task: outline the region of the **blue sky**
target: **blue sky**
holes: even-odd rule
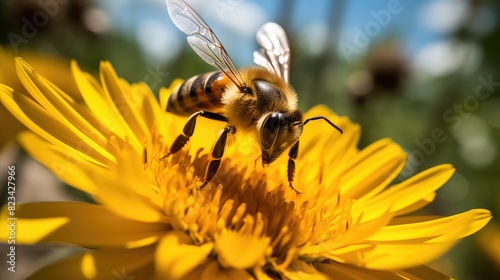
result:
[[[368,43],[372,43],[395,34],[401,42],[406,55],[413,58],[420,51],[431,44],[443,40],[464,15],[465,0],[389,0],[377,1],[347,0],[340,30],[339,42],[335,43],[337,49],[343,43],[363,51],[368,50],[364,43],[368,37]],[[277,20],[282,1],[248,0],[187,0],[210,25],[238,65],[252,65],[252,51],[256,49],[255,32],[264,22]],[[110,16],[114,28],[136,38],[143,47],[145,54],[159,60],[167,61],[176,55],[185,42],[185,37],[172,23],[167,15],[165,0],[101,0],[101,5]],[[299,42],[309,46],[309,50],[321,47],[321,41],[325,38],[324,27],[328,19],[327,11],[330,0],[309,1],[305,0],[296,0],[296,5],[292,17],[292,27],[286,32],[299,37]],[[362,45],[355,41],[360,31],[364,33]]]

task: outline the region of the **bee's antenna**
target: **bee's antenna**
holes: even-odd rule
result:
[[[301,124],[305,126],[309,121],[321,120],[320,119],[324,120],[330,125],[337,130],[342,134],[343,134],[343,130],[333,123],[327,118],[323,116],[315,116],[317,117],[312,117],[305,120],[305,121]],[[297,125],[295,121],[291,126],[300,125],[300,123],[298,124]]]

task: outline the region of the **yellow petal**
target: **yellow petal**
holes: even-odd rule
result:
[[[300,171],[302,169],[305,176],[305,182],[299,183],[303,186],[310,186],[310,188],[316,187],[319,182],[323,181],[326,186],[330,186],[337,183],[339,176],[341,175],[345,165],[349,163],[348,159],[352,157],[357,151],[356,146],[359,140],[359,127],[354,125],[345,131],[340,137],[336,130],[326,133],[323,129],[311,127],[313,131],[324,131],[316,137],[321,137],[310,141],[302,141],[303,136],[300,141],[299,158],[297,164]],[[297,182],[301,181],[301,173],[297,173]],[[332,165],[336,168],[327,168]],[[313,190],[304,190],[308,193]],[[286,161],[286,156],[282,158]],[[303,135],[307,135],[305,131]]]
[[[379,242],[373,241],[366,241],[371,246],[359,249],[359,245],[350,245],[340,249],[331,251],[329,257],[334,260],[343,263],[348,263],[357,266],[375,269],[389,270],[407,268],[428,262],[442,255],[454,245],[460,236],[464,234],[467,230],[466,226],[463,227],[451,233],[450,236],[443,241],[435,242],[430,241],[426,243],[426,239],[403,240],[391,242],[383,241]],[[353,249],[348,248],[353,247]]]
[[[96,185],[101,187],[97,189],[97,194],[99,201],[120,216],[129,219],[146,222],[157,222],[166,220],[163,207],[163,200],[154,189],[152,184],[146,175],[142,163],[142,155],[136,154],[132,147],[129,147],[123,150],[117,166],[112,166],[109,170],[95,168],[87,171]]]
[[[77,202],[45,202],[41,203],[19,204],[16,209],[17,227],[16,243],[29,244],[45,242],[58,242],[76,244],[87,247],[126,247],[130,248],[155,243],[166,232],[166,225],[158,223],[143,223],[124,219],[117,216],[103,206]],[[4,241],[8,238],[7,231],[1,230],[0,235],[0,240]],[[5,206],[2,211],[2,222],[7,221],[4,217],[8,217],[8,210]]]
[[[83,107],[72,100],[67,100],[60,95],[57,90],[51,87],[43,77],[39,76],[33,68],[20,58],[16,58],[16,66],[17,72],[20,79],[31,94],[48,112],[58,120],[73,134],[80,139],[80,142],[85,142],[100,154],[110,156],[104,148],[107,143],[107,139],[86,120],[82,115],[85,114],[85,116],[95,121],[93,116],[85,113]],[[43,127],[47,120],[43,119],[32,119]]]
[[[167,130],[168,126],[165,120],[165,113],[161,109],[155,97],[146,85],[141,84],[134,87],[139,91],[145,91],[142,95],[143,99],[141,105],[138,109],[144,121],[147,126],[148,133],[156,131],[160,136],[165,136],[169,133]]]
[[[360,244],[359,247],[353,246],[349,246],[346,251],[341,251],[344,249],[339,249],[352,244],[356,244],[362,241],[385,226],[391,221],[392,217],[391,213],[385,213],[378,218],[370,221],[351,226],[351,228],[341,237],[316,244],[302,247],[299,252],[301,256],[305,256],[313,258],[320,258],[323,256],[327,255],[331,256],[330,252],[334,251],[342,253],[340,254],[351,253],[351,249],[362,250],[368,247],[372,247],[368,244]]]
[[[394,213],[395,216],[399,216],[414,212],[422,208],[431,203],[435,199],[436,195],[436,193],[431,193],[426,196],[415,202],[414,203],[402,208]]]
[[[357,151],[356,146],[359,140],[360,134],[360,130],[359,125],[351,123],[349,119],[344,117],[342,119],[333,113],[324,106],[317,106],[305,113],[305,118],[315,116],[323,116],[327,118],[338,126],[343,128],[345,133],[341,134],[324,121],[320,120],[309,122],[305,128],[300,140],[299,155],[297,163],[297,172],[295,180],[300,189],[309,194],[318,192],[318,183],[330,186],[337,184],[339,176],[349,158],[353,156]],[[287,157],[281,156],[273,166],[286,166]],[[335,187],[326,189],[334,191]],[[335,166],[335,168],[329,168],[329,166]]]
[[[192,241],[185,233],[174,231],[163,237],[155,253],[155,264],[157,273],[164,279],[181,279],[190,272],[203,263],[206,262],[209,255],[213,248],[213,244],[210,243],[199,246],[191,245]]]
[[[30,155],[40,162],[63,181],[67,184],[82,191],[95,196],[97,186],[89,175],[87,171],[96,168],[108,168],[94,162],[85,160],[85,156],[78,150],[73,149],[66,147],[62,147],[59,145],[54,145],[44,140],[35,134],[27,131],[18,135],[18,141],[25,150]]]
[[[71,69],[77,85],[88,108],[97,119],[101,121],[100,130],[110,130],[118,137],[123,140],[125,140],[127,133],[122,122],[119,117],[116,111],[110,109],[110,105],[104,97],[102,88],[94,78],[81,70],[75,61],[71,61]]]
[[[429,267],[425,266],[418,266],[416,267],[399,270],[395,271],[400,275],[409,279],[423,280],[432,279],[436,279],[443,280],[452,279],[452,277],[448,276],[437,271]]]
[[[336,114],[328,107],[320,104],[321,105],[316,105],[309,109],[304,115],[305,119],[306,118],[317,116],[324,116],[328,118],[331,118],[332,123],[333,122],[339,118],[341,118]]]
[[[343,135],[339,133],[336,129],[332,128],[329,124],[322,120],[317,120],[308,123],[304,128],[304,131],[300,139],[300,148],[301,154],[307,155],[314,148],[327,146],[330,150],[338,148],[334,144],[337,139],[342,139]],[[341,118],[326,107],[319,105],[321,106],[316,106],[306,112],[304,118],[319,116],[323,116],[327,118],[335,124],[345,130],[344,133],[351,132],[348,130],[357,130],[355,125],[354,125],[346,118]],[[326,145],[326,143],[331,143],[330,145]],[[355,137],[356,140],[359,137]]]
[[[237,232],[227,230],[223,232],[216,238],[214,251],[217,253],[220,264],[224,267],[230,267],[240,269],[250,268],[256,265],[263,265],[267,256],[271,254],[272,250],[269,246],[270,242],[270,238],[266,237],[257,237],[240,234]]]
[[[428,262],[438,257],[451,248],[459,239],[471,234],[481,228],[488,222],[491,216],[488,210],[473,210],[454,216],[416,223],[386,226],[375,232],[363,242],[372,246],[361,249],[356,247],[356,245],[350,245],[340,249],[331,251],[331,258],[337,261],[363,267],[374,269],[398,269],[405,268]],[[400,218],[399,222],[404,222],[405,218]],[[350,246],[355,246],[352,250],[348,250]]]
[[[81,101],[77,88],[68,70],[69,61],[65,58],[47,55],[47,53],[37,53],[27,50],[14,53],[10,48],[4,48],[0,47],[0,69],[3,69],[0,73],[0,83],[5,83],[14,88],[15,91],[21,92],[25,92],[25,89],[20,82],[15,71],[16,57],[19,56],[24,57],[25,60],[30,62],[30,64],[36,68],[39,73],[61,87],[65,92],[66,90],[65,98],[72,99],[78,102]]]
[[[5,217],[18,220],[2,219],[1,225],[9,230],[3,230],[0,233],[0,240],[6,243],[15,238],[15,242],[19,244],[33,244],[41,242],[46,238],[50,239],[54,231],[69,223],[69,218],[67,217],[42,218],[35,220],[25,219],[20,215],[17,217],[13,216],[7,216],[5,206],[2,210],[2,218]],[[22,223],[22,227],[19,227],[20,223]]]
[[[103,149],[97,149],[103,153],[97,153],[93,146],[90,146],[89,143],[84,141],[69,130],[67,126],[50,114],[36,102],[22,94],[16,92],[12,92],[10,88],[0,85],[0,98],[5,107],[20,121],[27,127],[40,136],[50,142],[65,148],[70,149],[78,148],[82,153],[81,154],[86,160],[95,162],[110,163],[113,156]]]
[[[413,239],[418,240],[428,239],[428,242],[436,242],[447,241],[446,238],[449,237],[456,239],[465,237],[476,232],[485,226],[491,220],[491,214],[488,210],[480,209],[475,209],[466,212],[451,216],[431,219],[424,221],[412,223],[406,223],[406,217],[395,219],[398,224],[383,227],[374,234],[366,239],[375,242],[396,242],[402,240],[409,240]],[[460,229],[461,234],[457,237],[453,233]],[[412,219],[413,217],[408,218]]]
[[[438,189],[451,177],[455,170],[450,164],[444,164],[429,169],[422,172],[403,182],[393,186],[387,189],[383,192],[372,198],[365,201],[357,201],[353,204],[352,211],[352,216],[358,216],[363,212],[363,222],[374,218],[382,214],[386,209],[390,208],[392,212],[397,212],[414,204],[419,202],[433,193]]]
[[[152,266],[155,246],[149,246],[133,249],[109,249],[85,252],[85,253],[67,258],[44,267],[29,277],[30,280],[38,279],[42,280],[49,279],[95,280],[100,279],[104,280],[113,279],[120,279],[119,277],[129,280],[132,276],[134,280],[145,279],[152,279],[154,272]]]
[[[383,139],[372,144],[358,153],[350,160],[349,165],[342,173],[342,177],[340,191],[343,197],[354,199],[359,199],[358,203],[371,197],[377,194],[385,188],[388,184],[394,180],[402,169],[406,161],[406,155],[401,148],[389,139]]]
[[[428,195],[433,193],[448,181],[455,171],[455,168],[449,164],[442,164],[426,170],[401,183],[394,186],[387,192],[386,192],[377,198],[381,200],[385,199],[388,201],[397,201],[394,206],[393,211],[399,211],[414,204],[427,197]]]
[[[442,255],[450,249],[457,241],[456,240],[442,243],[428,243],[418,242],[410,244],[398,243],[400,244],[376,244],[372,249],[364,251],[359,251],[354,254],[339,254],[334,251],[332,254],[336,256],[337,259],[344,263],[348,263],[356,266],[374,269],[387,270],[402,269],[419,265],[423,263],[427,263]]]
[[[145,124],[140,120],[138,113],[130,103],[128,99],[123,97],[127,94],[131,94],[130,90],[124,90],[123,87],[129,87],[129,85],[118,77],[115,71],[110,63],[106,61],[100,63],[100,73],[101,83],[103,87],[105,96],[108,100],[108,110],[117,111],[119,115],[117,119],[121,122],[130,140],[130,144],[138,151],[142,151],[142,141],[147,136]]]
[[[211,279],[218,280],[253,280],[253,277],[248,274],[245,270],[236,269],[232,268],[221,268],[217,262],[213,261],[208,264],[205,268],[201,276],[200,280],[213,280]]]
[[[287,279],[294,280],[308,279],[315,280],[327,280],[328,278],[326,275],[320,272],[314,267],[310,264],[303,261],[296,260],[290,264],[290,265],[286,270],[280,271]]]
[[[419,280],[441,280],[452,279],[452,278],[430,268],[425,266],[421,266],[400,270],[388,271],[374,270],[336,263],[320,263],[318,266],[318,270],[328,275],[330,279],[347,280],[381,280],[379,279],[388,280],[400,280],[404,279]]]
[[[344,280],[398,280],[407,279],[402,277],[391,271],[383,271],[371,270],[354,266],[332,262],[334,263],[322,263],[318,264],[318,271],[319,271],[329,276],[329,279]]]

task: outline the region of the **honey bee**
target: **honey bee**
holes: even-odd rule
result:
[[[197,75],[187,80],[174,89],[167,102],[167,111],[179,115],[189,116],[181,134],[176,138],[167,155],[178,152],[188,141],[194,132],[197,118],[202,117],[227,123],[211,150],[203,184],[197,190],[204,188],[217,174],[229,134],[242,133],[249,134],[260,145],[262,166],[269,165],[279,157],[285,150],[289,149],[287,175],[290,186],[296,193],[302,193],[293,187],[295,168],[295,160],[298,155],[300,137],[306,124],[315,120],[323,120],[342,134],[341,129],[322,115],[303,120],[303,115],[298,106],[297,94],[289,83],[290,59],[290,50],[287,37],[282,27],[275,23],[270,22],[265,24],[257,31],[256,38],[261,49],[254,52],[254,62],[260,66],[238,70],[215,34],[202,18],[183,0],[166,0],[168,13],[174,24],[187,35],[187,40],[191,47],[205,62],[218,68],[220,71]]]

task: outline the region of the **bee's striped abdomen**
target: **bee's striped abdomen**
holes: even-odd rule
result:
[[[220,72],[213,72],[197,75],[185,81],[174,89],[167,102],[167,111],[179,115],[190,115],[198,111],[203,110],[214,112],[219,112],[223,104],[221,102],[222,95],[228,83],[231,82],[224,73]]]

